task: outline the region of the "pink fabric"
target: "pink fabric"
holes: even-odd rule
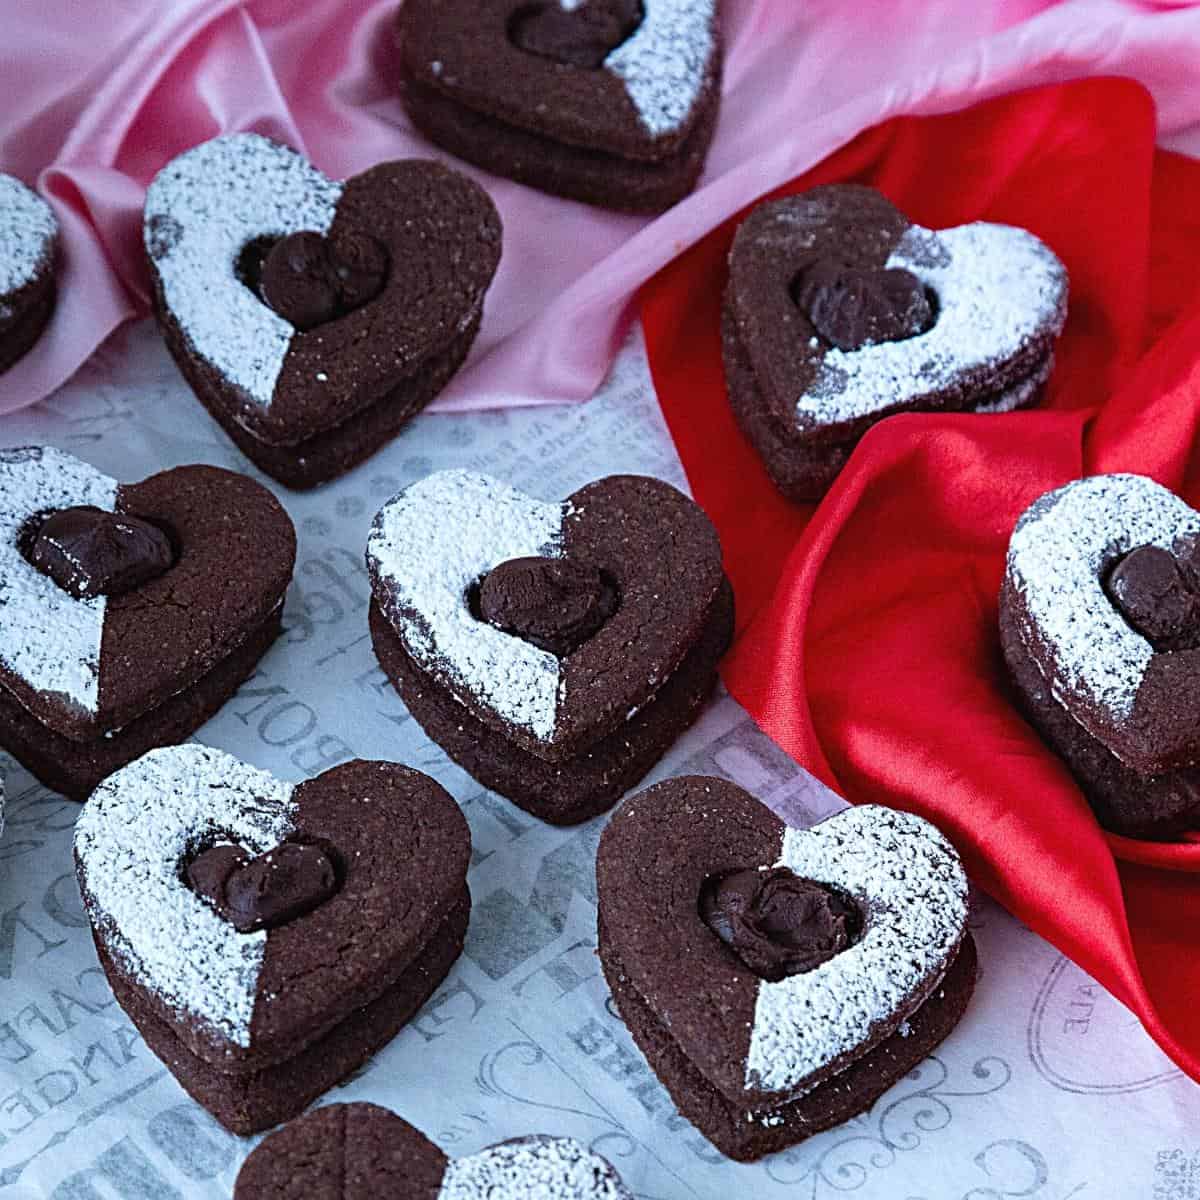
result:
[[[1126,74],[1145,82],[1159,103],[1160,132],[1169,146],[1200,150],[1200,8],[1113,0],[972,0],[963,4],[924,0],[725,0],[728,49],[722,117],[701,190],[671,212],[653,221],[604,213],[473,171],[494,196],[505,222],[504,259],[489,297],[483,331],[470,360],[438,405],[461,409],[585,399],[600,381],[620,339],[636,287],[685,247],[762,193],[802,172],[862,129],[896,113],[946,111],[1013,88],[1089,74]],[[412,131],[394,92],[395,58],[389,31],[398,0],[199,0],[171,5],[150,0],[6,0],[0,70],[6,98],[0,116],[0,168],[37,184],[59,213],[65,249],[58,313],[36,348],[0,380],[0,413],[34,402],[61,384],[120,322],[146,309],[146,277],[140,254],[140,211],[145,184],[165,160],[220,131],[250,128],[280,136],[306,152],[332,176],[351,174],[381,159],[436,153]]]

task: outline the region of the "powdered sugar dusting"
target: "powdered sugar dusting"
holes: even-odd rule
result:
[[[914,225],[887,259],[886,267],[907,269],[937,295],[939,306],[936,322],[926,333],[903,340],[869,345],[850,352],[831,347],[824,356],[815,382],[796,404],[799,418],[823,424],[861,418],[914,397],[961,385],[966,375],[1015,357],[1035,338],[1060,332],[1065,319],[1066,273],[1057,257],[1035,236],[1017,227],[979,222],[935,233]]]
[[[236,275],[237,260],[245,245],[256,238],[276,238],[304,230],[327,233],[343,190],[290,148],[251,132],[217,137],[180,155],[158,173],[147,192],[143,234],[160,279],[165,302],[196,354],[236,384],[256,405],[269,406],[295,329],[260,300]]]
[[[877,806],[862,806],[837,814],[809,830],[786,829],[779,863],[802,877],[835,887],[861,902],[868,916],[858,942],[813,970],[775,983],[760,982],[746,1070],[746,1086],[771,1092],[795,1094],[814,1073],[842,1055],[853,1052],[875,1026],[906,1019],[937,986],[964,933],[967,915],[967,880],[957,853],[935,827],[918,817]]]
[[[72,456],[49,446],[0,450],[0,663],[38,692],[63,698],[71,706],[93,715],[98,709],[99,665],[106,598],[75,599],[25,559],[19,548],[19,536],[32,517],[65,507],[89,505],[111,512],[115,509],[117,482]]]
[[[231,839],[257,855],[276,846],[294,830],[293,787],[222,752],[198,744],[156,749],[105,779],[82,810],[76,825],[73,845],[82,868],[86,907],[114,961],[178,1012],[203,1023],[239,1046],[248,1046],[258,979],[268,933],[239,933],[184,884],[182,870],[191,855],[219,840]]]
[[[436,472],[401,492],[379,510],[368,539],[367,556],[374,575],[393,594],[380,600],[408,651],[425,671],[436,669],[510,722],[548,741],[555,729],[561,668],[556,656],[478,620],[468,606],[468,590],[488,572],[508,559],[526,556],[561,557],[565,505],[534,500],[498,480],[461,470]]]
[[[644,18],[635,33],[606,57],[604,68],[621,78],[645,128],[655,137],[677,132],[692,113],[709,72],[716,44],[716,0],[643,0]]]
[[[7,295],[28,284],[35,276],[51,252],[58,228],[52,209],[42,198],[14,177],[0,173],[0,296]]]
[[[1128,717],[1154,652],[1152,645],[1126,622],[1103,589],[1103,577],[1121,556],[1140,545],[1154,545],[1170,551],[1179,538],[1200,533],[1200,515],[1175,495],[1147,477],[1132,474],[1094,475],[1068,484],[1039,498],[1019,519],[1009,542],[1006,576],[1019,595],[1050,654],[1050,687],[1060,701],[1066,692],[1121,718]]]
[[[633,1200],[606,1159],[590,1152],[575,1139],[535,1136],[493,1146],[475,1155],[453,1160],[448,1165],[437,1200]]]

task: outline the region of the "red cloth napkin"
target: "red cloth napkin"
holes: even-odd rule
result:
[[[826,182],[855,180],[877,186],[919,223],[939,228],[981,218],[1028,227],[1053,247],[1071,272],[1070,314],[1046,405],[1003,416],[905,414],[873,428],[821,505],[796,507],[780,498],[734,423],[725,396],[718,333],[726,254],[738,219],[728,222],[654,278],[643,290],[642,311],[654,382],[694,491],[719,528],[739,607],[739,637],[723,669],[728,688],[781,746],[852,801],[890,804],[930,817],[957,843],[976,882],[1113,991],[1184,1070],[1200,1079],[1200,844],[1152,845],[1104,835],[1067,771],[1015,711],[1005,681],[997,634],[997,599],[1009,534],[1020,512],[1039,494],[1080,474],[1127,469],[1151,475],[1200,507],[1200,458],[1196,446],[1200,374],[1200,164],[1155,149],[1154,108],[1146,92],[1130,81],[1103,79],[1035,89],[944,116],[898,119],[868,131],[776,195]]]

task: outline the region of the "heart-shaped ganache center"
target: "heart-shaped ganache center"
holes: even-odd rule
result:
[[[1190,563],[1182,561],[1166,549],[1152,545],[1143,545],[1134,549],[1121,558],[1108,575],[1107,590],[1116,608],[1130,625],[1150,642],[1156,651],[1167,652],[1200,648],[1200,575]]]
[[[800,877],[785,867],[740,870],[706,880],[698,903],[701,918],[751,972],[770,983],[812,970],[849,947],[862,929],[862,915],[851,901],[830,887]]]
[[[617,587],[606,574],[593,565],[566,558],[522,557],[503,562],[484,576],[479,589],[478,605],[480,618],[495,627],[558,656],[565,656],[596,634],[618,607]]]
[[[302,332],[342,317],[379,296],[387,280],[389,267],[387,249],[373,237],[361,232],[342,232],[329,236],[313,231],[299,231],[273,241],[258,239],[243,250],[238,268],[243,279],[272,310]]]
[[[901,268],[865,268],[852,266],[831,258],[822,258],[797,277],[792,286],[793,300],[807,315],[813,327],[822,339],[843,351],[852,351],[880,343],[904,340],[926,332],[936,320],[935,304],[924,284],[913,273]]]
[[[589,69],[600,68],[610,53],[632,36],[642,22],[644,15],[641,0],[550,0],[544,3],[532,3],[519,8],[509,21],[509,40],[520,49],[565,65]]]
[[[216,844],[196,857],[187,866],[187,880],[193,891],[208,901],[217,912],[243,933],[280,926],[312,911],[331,897],[339,887],[338,875],[333,860],[324,849],[312,843],[284,842],[273,849],[254,858],[239,845],[228,843]]]
[[[88,505],[60,509],[46,516],[27,538],[24,548],[27,559],[68,594],[80,600],[126,593],[167,572],[176,558],[170,537],[157,525],[134,516],[113,513]]]

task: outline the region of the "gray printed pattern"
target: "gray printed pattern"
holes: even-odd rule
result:
[[[983,978],[966,1020],[942,1048],[860,1118],[763,1163],[741,1167],[724,1160],[678,1115],[612,1010],[595,955],[594,852],[605,818],[570,831],[543,826],[477,785],[424,738],[375,664],[364,624],[369,592],[361,551],[373,512],[399,487],[444,466],[496,473],[538,496],[555,497],[609,471],[643,471],[683,484],[635,333],[600,397],[587,406],[420,418],[388,448],[347,478],[309,495],[280,494],[299,530],[299,557],[285,612],[286,632],[252,678],[197,738],[296,781],[356,755],[398,758],[432,774],[460,801],[472,828],[474,909],[465,955],[419,1017],[330,1099],[367,1099],[393,1106],[455,1156],[531,1130],[576,1137],[613,1161],[640,1200],[717,1200],[729,1196],[880,1200],[1200,1198],[1200,1090],[1172,1067],[1127,1012],[1068,961],[984,898],[976,898],[971,925],[980,943]],[[228,1135],[186,1097],[118,1010],[98,969],[71,871],[70,838],[76,810],[6,762],[10,798],[0,863],[0,1200],[225,1200],[251,1143]],[[126,480],[198,459],[254,473],[189,397],[152,328],[144,324],[119,333],[55,398],[5,420],[4,443],[51,442]],[[757,730],[734,701],[721,696],[646,782],[691,771],[723,775],[751,789],[796,825],[808,826],[841,805]]]

